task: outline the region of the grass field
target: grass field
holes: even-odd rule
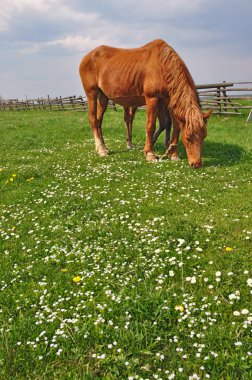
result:
[[[0,362],[0,379],[140,379],[252,379],[251,326],[252,322],[251,293],[252,289],[251,246],[252,232],[251,193],[252,123],[245,127],[246,116],[220,117],[214,116],[209,120],[208,135],[204,145],[203,169],[193,170],[188,166],[184,148],[180,145],[181,162],[160,161],[155,163],[147,163],[143,155],[145,112],[137,112],[133,133],[135,148],[127,152],[122,111],[115,112],[111,110],[105,114],[104,134],[112,153],[106,158],[97,158],[86,113],[0,112],[1,159],[0,164],[1,213],[0,220],[1,253],[0,258],[0,319],[1,323]],[[162,155],[164,151],[161,135],[155,151]]]

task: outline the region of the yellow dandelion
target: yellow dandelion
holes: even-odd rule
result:
[[[32,178],[28,178],[26,181],[26,182],[30,182],[34,180],[34,177],[30,177]]]
[[[73,277],[72,281],[75,283],[77,283],[81,281],[81,277],[80,276],[77,276]]]
[[[183,305],[176,305],[175,308],[175,310],[182,312],[184,311],[184,309]]]
[[[67,268],[63,268],[62,267],[61,272],[65,273],[69,271],[68,270]]]
[[[8,180],[11,182],[15,181],[14,180],[14,178],[12,177]]]
[[[234,249],[230,247],[229,247],[225,247],[225,251],[228,252],[230,252]]]
[[[18,175],[14,173],[15,174],[12,174],[13,179],[14,178]]]

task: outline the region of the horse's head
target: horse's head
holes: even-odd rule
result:
[[[181,133],[181,138],[184,145],[185,146],[189,164],[191,167],[198,168],[202,166],[202,153],[203,143],[205,138],[207,134],[207,129],[206,127],[207,121],[211,114],[212,110],[198,115],[200,117],[188,119],[188,118],[183,119],[179,118],[180,127]]]

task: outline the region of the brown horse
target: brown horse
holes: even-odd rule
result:
[[[163,104],[161,104],[158,109],[157,117],[159,121],[159,128],[155,132],[153,138],[153,145],[155,144],[158,138],[163,131],[165,131],[164,145],[166,149],[166,154],[171,160],[175,161],[180,160],[178,153],[177,146],[179,134],[179,128],[178,131],[178,135],[174,131],[176,127],[174,126],[172,137],[172,143],[170,140],[170,134],[172,123],[171,117],[168,108]],[[126,130],[126,140],[128,149],[131,149],[133,147],[132,142],[132,130],[133,122],[137,108],[138,107],[124,107],[124,118]],[[175,142],[175,137],[178,139]]]
[[[202,163],[202,153],[203,141],[206,136],[206,121],[211,112],[204,114],[201,111],[199,100],[193,80],[186,66],[175,50],[162,40],[156,40],[139,48],[131,49],[125,49],[102,46],[96,48],[86,55],[82,60],[79,67],[80,75],[89,105],[89,118],[95,141],[96,151],[101,156],[108,155],[108,150],[105,145],[101,128],[104,113],[107,107],[108,98],[125,107],[138,107],[146,104],[146,140],[144,149],[147,160],[157,160],[152,150],[156,118],[160,104],[168,106],[172,119],[180,128],[182,140],[186,148],[189,164],[194,167],[200,167]]]

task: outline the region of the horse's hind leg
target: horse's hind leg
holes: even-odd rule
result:
[[[132,127],[134,118],[137,108],[135,107],[124,107],[124,118],[126,130],[126,136],[127,148],[130,149],[133,147],[132,142]]]
[[[164,145],[166,149],[169,147],[170,141],[170,134],[172,122],[169,111],[168,110],[166,105],[164,104],[160,104],[158,111],[158,115],[157,115],[159,122],[159,128],[155,133],[153,139],[153,145],[155,144],[160,134],[165,130],[165,136]]]
[[[166,155],[173,161],[180,161],[180,158],[178,152],[178,145],[180,130],[178,126],[178,122],[174,120],[173,121],[173,131],[170,144],[166,152]]]
[[[87,96],[89,107],[89,120],[93,134],[95,142],[95,144],[96,152],[101,156],[105,156],[108,154],[108,150],[105,145],[104,142],[102,134],[101,123],[102,125],[102,120],[100,108],[100,99],[99,102],[97,101],[98,97],[98,90],[91,93],[87,94]],[[99,116],[98,114],[98,110],[99,109]],[[97,105],[98,102],[99,106],[99,107]],[[105,112],[104,110],[103,113]]]
[[[167,150],[170,144],[170,135],[172,124],[172,120],[169,112],[167,109],[167,116],[165,128],[165,136],[164,145]]]
[[[98,128],[98,132],[100,139],[102,142],[108,154],[108,150],[105,144],[102,131],[102,125],[103,117],[108,105],[108,98],[101,92],[100,91],[98,95],[97,108],[97,114]]]

